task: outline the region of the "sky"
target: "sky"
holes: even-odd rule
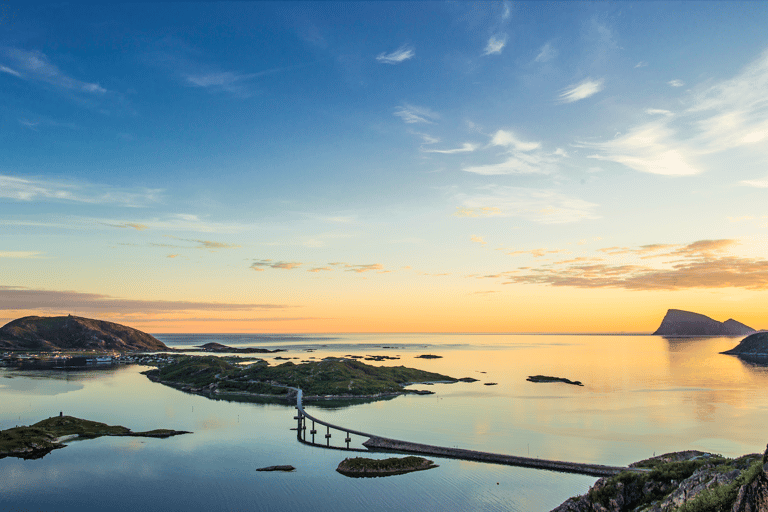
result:
[[[765,301],[768,284],[768,18],[767,2],[329,2],[24,3],[0,1],[0,325],[20,316],[72,314],[122,323],[150,332],[653,332],[669,308],[696,311],[721,321],[732,317],[755,328],[768,328]]]

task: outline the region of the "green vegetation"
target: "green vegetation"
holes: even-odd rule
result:
[[[738,476],[735,480],[730,483],[710,488],[703,491],[692,500],[684,504],[678,508],[678,512],[718,512],[724,510],[730,510],[736,500],[740,487],[752,483],[759,475],[762,471],[762,460],[753,458],[752,464]]]
[[[163,429],[159,429],[146,432],[133,432],[124,426],[112,426],[102,423],[77,418],[69,416],[60,416],[47,419],[30,426],[22,426],[0,431],[0,458],[11,456],[26,458],[39,458],[53,450],[65,446],[57,439],[66,436],[76,436],[81,439],[92,439],[104,436],[165,437],[181,434],[186,432]]]
[[[623,504],[620,510],[642,510],[665,499],[699,470],[704,477],[703,482],[732,472],[736,470],[740,472],[736,478],[720,485],[716,484],[700,492],[675,510],[682,512],[715,512],[730,510],[737,497],[740,487],[753,481],[762,472],[762,461],[759,455],[747,455],[734,459],[698,452],[678,452],[635,463],[633,467],[651,469],[644,473],[626,471],[614,476],[598,482],[588,493],[587,498],[592,503],[609,507],[612,499]],[[701,480],[689,484],[689,489],[697,486]]]
[[[346,459],[339,464],[337,471],[348,476],[383,476],[401,474],[409,472],[430,469],[438,466],[432,461],[421,457],[411,456],[401,458],[373,459],[359,457]]]
[[[371,366],[353,359],[333,358],[299,364],[288,362],[273,367],[261,359],[250,365],[236,365],[221,358],[209,356],[203,357],[185,356],[144,373],[151,379],[194,392],[241,393],[286,396],[292,393],[281,385],[301,388],[307,398],[328,396],[365,397],[404,393],[403,385],[414,382],[437,381],[455,382],[457,380],[440,374],[400,366],[394,367]]]

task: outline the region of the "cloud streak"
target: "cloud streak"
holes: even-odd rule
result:
[[[396,50],[390,53],[383,52],[376,57],[376,60],[385,64],[398,64],[415,57],[415,50],[411,47],[405,44]]]
[[[159,202],[163,190],[159,189],[127,190],[110,187],[106,185],[58,181],[36,178],[23,178],[5,175],[0,175],[0,198],[14,199],[20,201],[58,201],[97,204],[108,204],[127,207],[140,207]]]
[[[95,95],[104,95],[108,91],[97,83],[87,82],[73,78],[62,71],[55,65],[51,63],[46,55],[38,51],[31,51],[14,48],[4,50],[4,56],[14,62],[15,69],[0,65],[0,70],[19,78],[43,82],[60,89]]]
[[[565,89],[558,97],[559,102],[564,103],[570,103],[582,100],[592,96],[603,90],[604,86],[604,79],[596,79],[588,78],[576,84],[572,85]]]
[[[186,301],[144,300],[125,299],[103,294],[86,293],[74,291],[61,291],[34,289],[22,287],[0,285],[0,310],[39,311],[55,311],[134,314],[150,314],[164,312],[203,311],[218,311],[222,312],[285,309],[293,306],[282,304],[249,303],[245,304],[210,302]]]
[[[484,56],[496,54],[501,54],[501,53],[507,42],[507,34],[498,34],[490,37],[483,53]]]
[[[406,104],[396,107],[394,115],[401,118],[405,123],[410,124],[422,123],[433,124],[439,117],[439,115],[426,108]]]

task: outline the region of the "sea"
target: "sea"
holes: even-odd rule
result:
[[[307,335],[159,334],[155,336],[171,347],[189,349],[212,341],[235,347],[281,348],[286,351],[258,356],[279,365],[286,356],[296,363],[329,357],[378,355],[395,358],[369,364],[413,367],[478,381],[411,386],[435,392],[430,395],[409,395],[365,403],[305,403],[307,412],[320,419],[355,430],[407,441],[547,459],[621,466],[667,452],[695,449],[732,457],[764,451],[768,440],[768,368],[719,353],[735,346],[741,338],[667,338],[645,335],[501,334],[331,334]],[[345,457],[359,454],[304,445],[296,441],[294,404],[217,400],[187,393],[148,380],[138,364],[77,371],[24,371],[0,367],[0,429],[31,424],[60,413],[138,430],[165,428],[194,432],[166,439],[108,437],[74,442],[37,460],[0,458],[0,511],[435,511],[549,511],[571,496],[585,493],[597,478],[589,476],[431,457],[439,467],[430,470],[382,478],[350,478],[335,471]],[[532,375],[556,376],[582,382],[584,386],[526,381]],[[294,472],[257,472],[258,468],[275,465],[294,465]],[[332,432],[332,444],[344,444],[338,432]],[[392,454],[374,453],[368,456],[383,459]],[[427,354],[441,356],[432,360],[416,357]]]

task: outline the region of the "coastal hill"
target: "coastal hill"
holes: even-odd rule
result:
[[[671,337],[680,336],[735,336],[748,335],[756,331],[752,328],[732,319],[730,319],[724,322],[720,322],[701,314],[675,309],[669,309],[666,314],[660,326],[652,335],[671,336]]]
[[[752,358],[764,360],[768,358],[768,332],[759,332],[750,335],[745,338],[734,348],[724,352],[722,354],[736,355],[747,359]]]
[[[0,328],[0,350],[51,351],[63,350],[130,351],[160,351],[169,350],[166,345],[147,333],[116,323],[68,315],[59,317],[44,317],[32,316],[20,318],[12,321]]]

